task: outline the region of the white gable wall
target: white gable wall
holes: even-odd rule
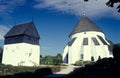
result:
[[[38,45],[34,45],[26,43],[19,43],[15,44],[12,44],[4,45],[4,48],[2,62],[4,64],[9,64],[15,66],[34,66],[39,65],[39,63],[40,57],[39,59],[40,55],[40,46]]]

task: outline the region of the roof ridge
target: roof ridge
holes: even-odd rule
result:
[[[30,23],[29,21],[26,29],[23,33],[24,35],[27,30],[28,30],[29,26],[34,22],[32,20]]]
[[[27,21],[29,22],[20,23],[13,25],[16,26],[21,25],[33,22],[34,21]]]

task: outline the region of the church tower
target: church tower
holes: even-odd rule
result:
[[[108,46],[109,48],[110,44],[106,39],[104,34],[102,30],[91,21],[87,16],[83,16],[81,19],[70,34],[70,36],[69,34],[70,40],[66,46],[65,46],[63,55],[63,59],[64,63],[73,64],[77,61],[80,60],[87,61],[91,61],[91,58],[94,58],[95,61],[99,59],[97,58],[112,57],[112,54],[110,52]]]
[[[33,21],[31,22],[26,22],[28,23],[19,24],[12,27],[14,28],[10,28],[12,29],[3,37],[5,37],[4,46],[3,52],[2,63],[5,64],[9,64],[15,66],[37,66],[39,65],[40,55],[40,50],[39,41],[40,37],[35,26]]]

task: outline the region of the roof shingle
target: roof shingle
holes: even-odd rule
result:
[[[69,36],[73,35],[73,34],[87,31],[94,31],[103,32],[100,28],[91,21],[88,17],[84,16],[83,16],[79,22],[77,24],[73,30],[70,34]]]
[[[4,36],[5,38],[8,37],[16,36],[21,35],[26,35],[38,38],[40,38],[38,33],[33,22],[29,22],[21,24],[20,24],[13,26],[9,32]],[[31,29],[31,30],[30,31],[30,29]],[[28,32],[28,30],[29,30],[29,31]],[[31,34],[31,32],[32,32],[32,33]]]

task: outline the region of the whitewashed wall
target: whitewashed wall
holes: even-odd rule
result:
[[[40,46],[38,45],[34,45],[26,43],[16,43],[18,44],[14,44],[4,45],[4,48],[2,62],[4,64],[9,64],[15,66],[35,66],[39,65],[40,55]]]
[[[69,56],[68,57],[68,64],[74,64],[77,60],[90,61],[91,61],[91,57],[93,56],[95,61],[98,60],[99,55],[101,58],[108,57],[112,57],[112,55],[110,55],[110,53],[108,49],[108,48],[109,47],[107,46],[110,45],[105,38],[105,35],[103,33],[99,32],[91,31],[86,32],[84,33],[85,32],[73,34],[71,37],[71,41],[73,38],[77,38],[76,39],[72,45],[70,46],[69,47],[67,44],[68,48],[65,48],[63,55],[64,55],[63,57],[63,61],[65,57],[66,52],[68,52]],[[103,39],[107,42],[108,45],[107,45],[104,45],[101,41],[97,36],[98,35],[102,37],[103,37]],[[95,37],[99,43],[101,45],[95,45],[92,39],[90,38]],[[88,38],[88,45],[83,45],[83,40],[84,38]],[[83,59],[81,59],[81,54],[83,54]]]

